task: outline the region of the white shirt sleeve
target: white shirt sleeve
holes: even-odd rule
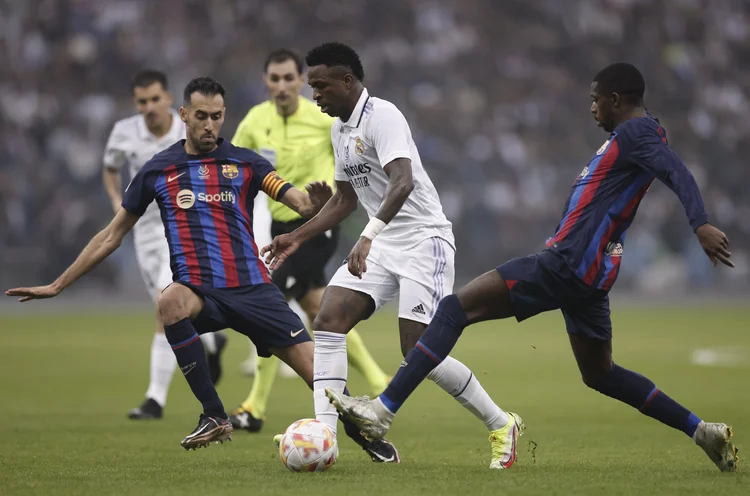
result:
[[[377,154],[379,163],[384,167],[395,159],[401,158],[412,159],[410,145],[412,138],[409,126],[404,116],[393,104],[374,109],[368,119],[367,137],[375,149]]]
[[[268,196],[260,190],[254,200],[253,215],[253,233],[255,242],[259,248],[270,244],[272,240],[271,233],[271,226],[272,220],[268,204],[269,200]]]
[[[128,140],[127,135],[123,129],[122,123],[118,122],[115,125],[107,141],[105,148],[103,162],[105,168],[117,170],[121,170],[127,163],[127,146]]]

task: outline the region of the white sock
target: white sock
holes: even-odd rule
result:
[[[145,397],[153,399],[163,407],[165,406],[169,387],[175,370],[177,365],[176,359],[172,349],[164,333],[155,333],[151,348],[150,367],[150,381],[148,389]]]
[[[430,372],[427,377],[456,399],[460,404],[473,413],[476,417],[482,421],[490,432],[504,427],[509,421],[508,415],[498,406],[494,402],[483,388],[472,372],[463,364],[449,356],[443,362]]]
[[[348,370],[346,344],[346,334],[340,334],[323,331],[315,331],[314,356],[314,373],[313,377],[314,403],[316,419],[325,423],[335,434],[337,429],[338,414],[335,408],[329,401],[325,394],[325,389],[330,388],[342,394],[346,385]]]
[[[378,396],[372,402],[372,406],[374,411],[378,418],[388,425],[390,425],[395,417],[395,414],[389,410]]]
[[[205,333],[199,336],[203,344],[205,351],[209,354],[214,354],[217,352],[217,348],[216,341],[214,333]]]

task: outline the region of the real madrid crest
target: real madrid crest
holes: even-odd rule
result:
[[[356,137],[355,142],[355,150],[356,154],[360,156],[363,155],[363,154],[365,150],[365,146],[360,137]]]
[[[606,149],[610,142],[610,140],[606,140],[603,145],[597,150],[596,155],[601,155]]]
[[[222,174],[225,178],[229,179],[233,179],[238,177],[239,173],[237,166],[233,164],[223,164],[222,167]]]

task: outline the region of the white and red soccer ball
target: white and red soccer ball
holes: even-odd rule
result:
[[[338,453],[336,437],[333,433],[324,423],[314,419],[302,419],[291,424],[283,434],[279,447],[280,459],[289,470],[295,472],[321,472],[327,470],[335,463]]]

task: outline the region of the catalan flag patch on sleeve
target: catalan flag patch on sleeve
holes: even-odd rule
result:
[[[292,186],[288,182],[280,178],[275,172],[270,172],[263,180],[261,187],[262,191],[274,200],[278,200],[281,192],[288,189],[287,185]]]

